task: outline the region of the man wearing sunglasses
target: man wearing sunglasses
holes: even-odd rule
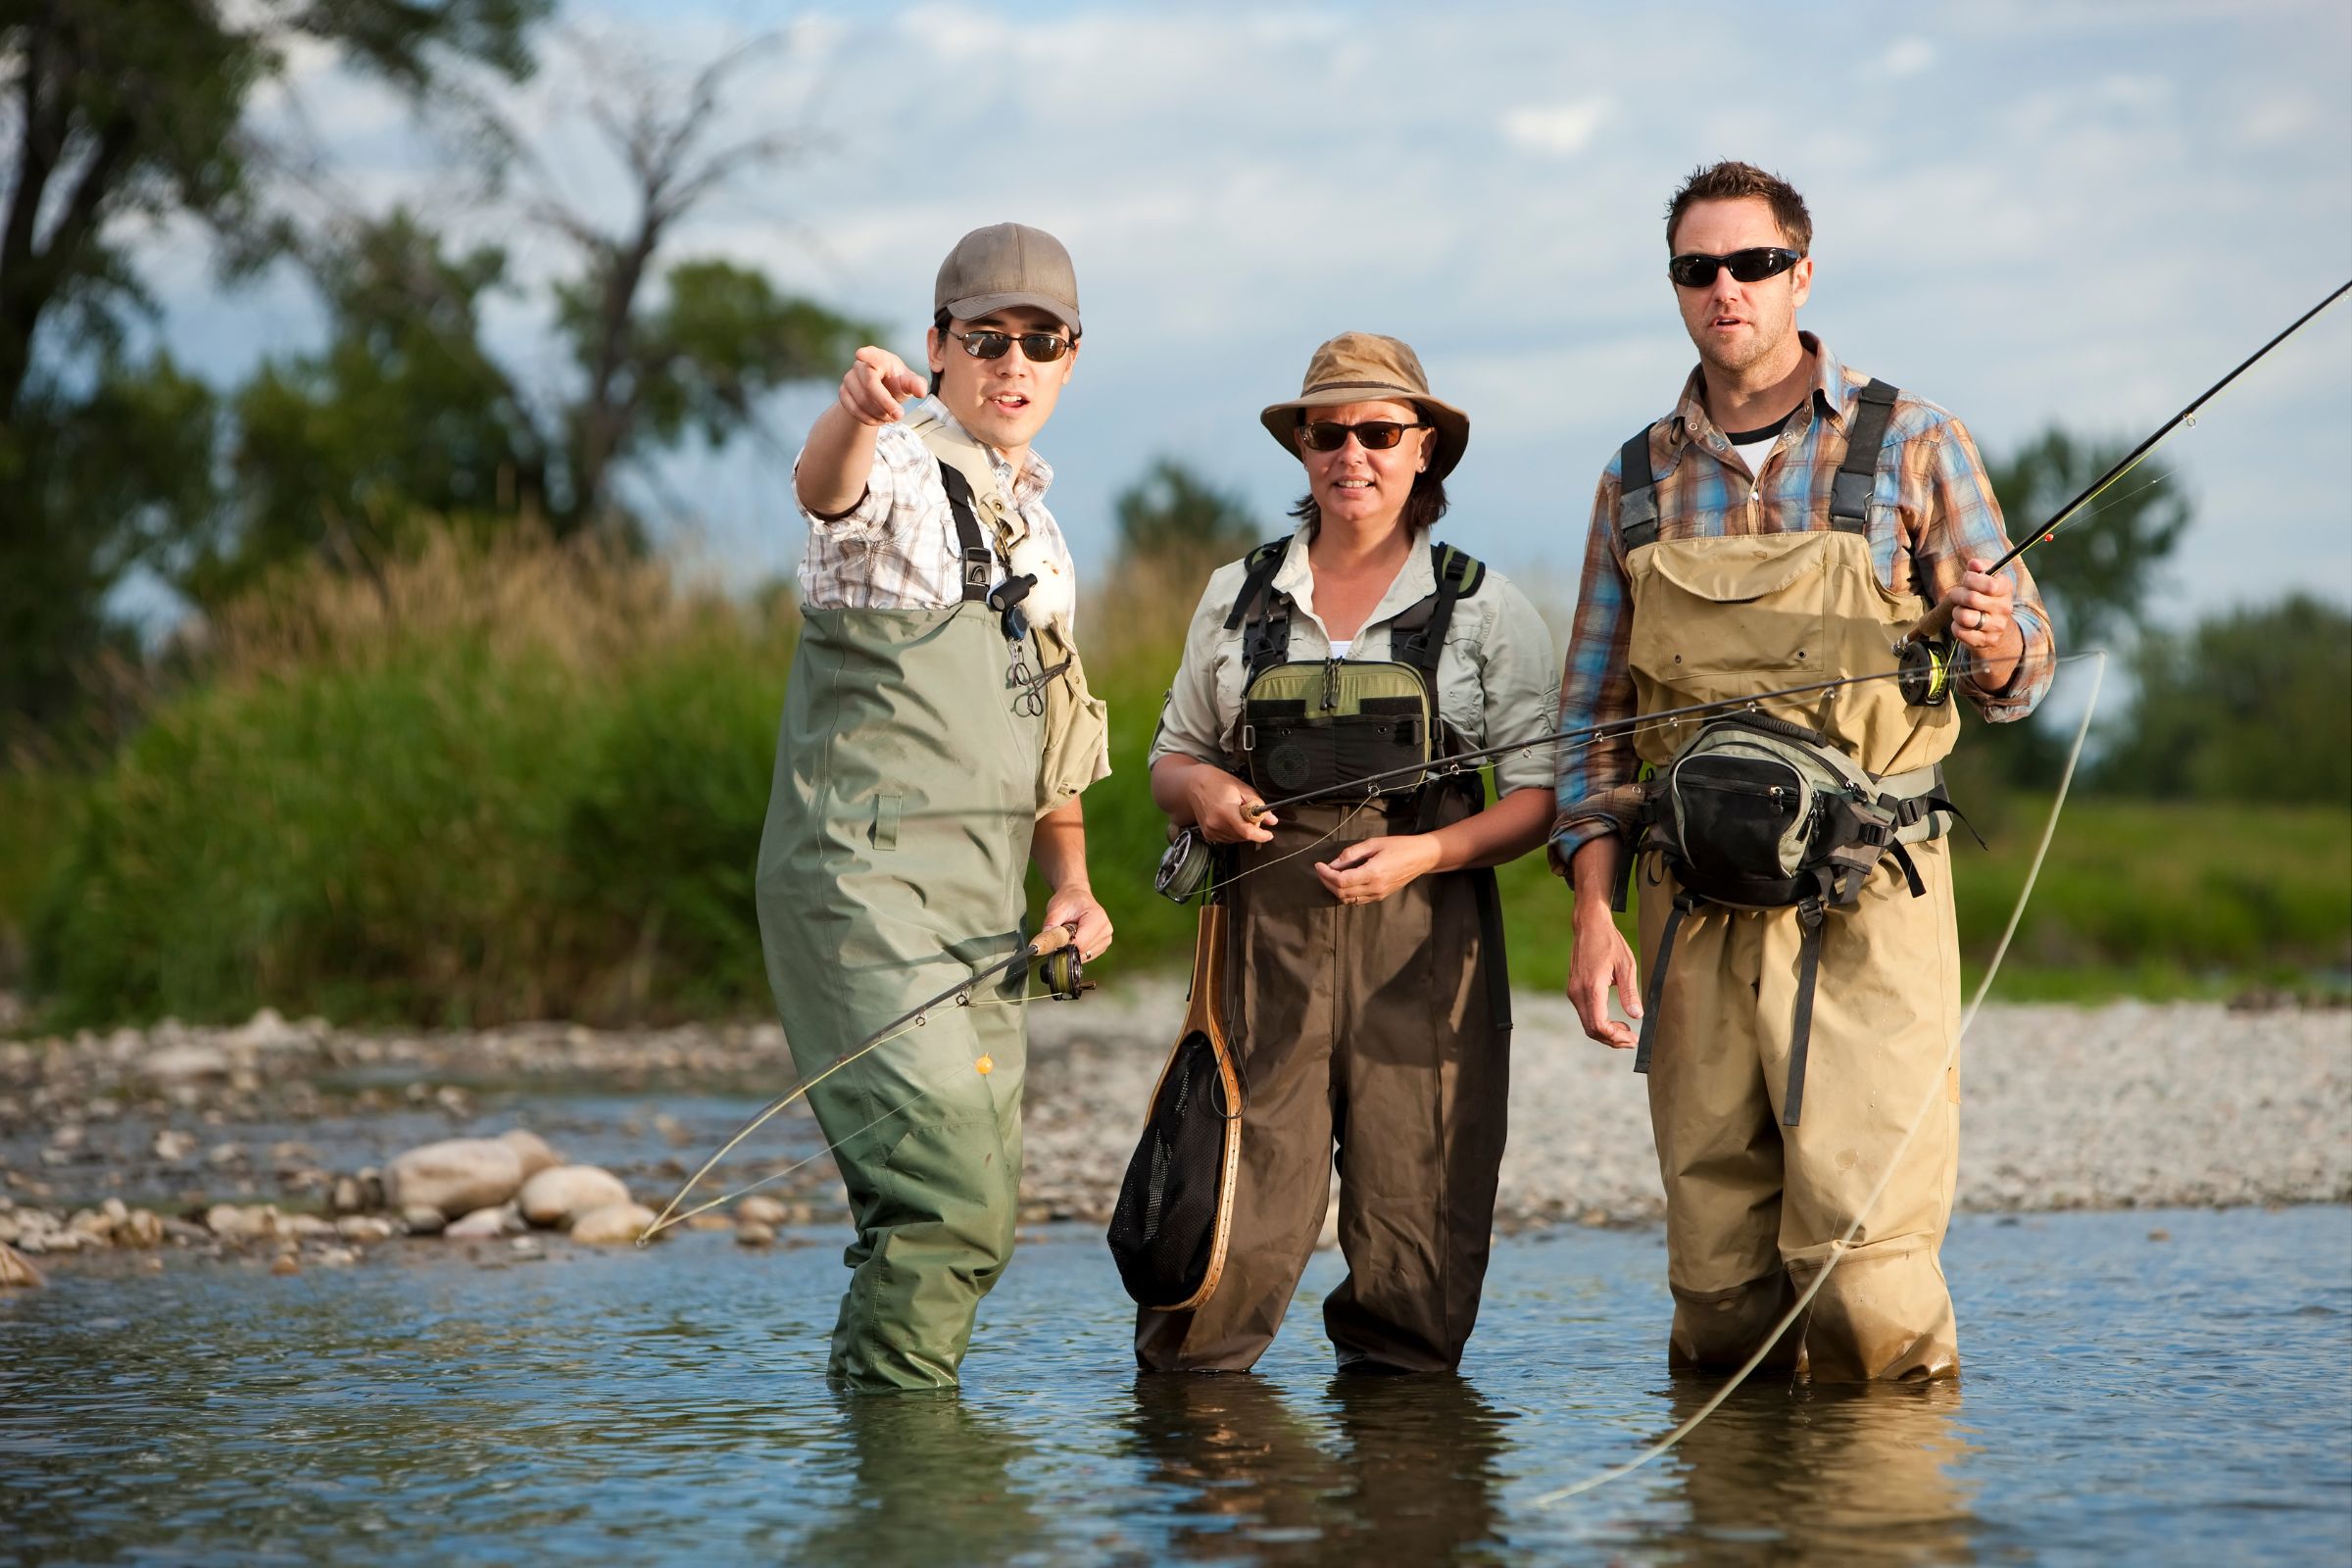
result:
[[[939,270],[928,349],[931,397],[903,410],[926,385],[901,359],[879,347],[860,348],[795,466],[795,494],[810,531],[800,571],[805,625],[790,678],[758,870],[758,905],[769,978],[801,1077],[814,1079],[901,1015],[1020,946],[1026,863],[1034,859],[1050,892],[1044,922],[1068,927],[1082,961],[1109,946],[1113,928],[1090,888],[1079,791],[1108,772],[1103,706],[1088,694],[1074,645],[1075,574],[1063,536],[1044,501],[1053,471],[1030,447],[1075,368],[1081,324],[1073,269],[1060,242],[1034,227],[1004,222],[966,234]],[[978,1305],[1009,1260],[1017,1212],[1028,973],[1021,968],[825,1077],[808,1097],[842,1171],[858,1234],[829,1365],[833,1381],[858,1391],[954,1386]]]
[[[1958,1372],[1956,1328],[1939,1259],[1956,1171],[1958,974],[1940,765],[1960,723],[1953,689],[1986,721],[2023,719],[2048,688],[2053,649],[2048,618],[2023,566],[1985,573],[2010,543],[1974,444],[1958,420],[1936,406],[1849,368],[1795,321],[1814,281],[1810,216],[1792,186],[1753,166],[1728,162],[1696,172],[1669,206],[1667,277],[1699,359],[1673,413],[1629,438],[1599,483],[1563,683],[1564,730],[1750,699],[1747,711],[1633,724],[1593,746],[1562,746],[1551,856],[1573,886],[1575,942],[1568,990],[1587,1031],[1645,1070],[1668,1213],[1673,1366],[1726,1371],[1754,1354],[1834,1254],[1838,1260],[1801,1324],[1770,1345],[1767,1364],[1828,1381],[1946,1378]],[[1952,604],[1956,646],[1916,679],[1899,680],[1896,645],[1929,606]],[[1630,876],[1638,892],[1646,993],[1612,919]],[[1641,1031],[1609,1016],[1612,991]]]

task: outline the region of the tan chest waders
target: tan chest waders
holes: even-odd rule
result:
[[[1957,964],[1938,766],[1958,731],[1957,708],[1915,706],[1889,678],[1757,704],[1755,711],[1665,721],[1637,734],[1637,751],[1651,766],[1631,872],[1642,876],[1642,961],[1649,974],[1636,1066],[1646,1072],[1667,1209],[1674,1362],[1714,1368],[1742,1361],[1877,1186],[1957,1028]],[[1661,538],[1647,428],[1624,446],[1619,516],[1633,612],[1628,660],[1641,712],[1755,696],[1786,686],[1897,670],[1897,644],[1925,607],[1882,582],[1870,553],[1871,504],[1896,392],[1875,381],[1858,396],[1827,506],[1789,532]],[[1774,1349],[1776,1367],[1803,1356],[1819,1380],[1932,1377],[1957,1368],[1956,1336],[1936,1252],[1950,1211],[1957,1105],[1939,1101],[1800,1331]]]
[[[1882,858],[1894,861],[1915,898],[1926,892],[1907,846],[1940,836],[1953,813],[1937,766],[1957,736],[1957,711],[1946,704],[1921,707],[1891,678],[1759,704],[1759,711],[1668,720],[1637,732],[1637,752],[1658,769],[1647,788],[1634,856],[1658,855],[1679,883],[1651,975],[1635,1070],[1647,1072],[1655,1037],[1657,1001],[1683,921],[1702,901],[1744,909],[1794,908],[1803,933],[1783,1120],[1798,1124],[1823,929],[1830,910],[1850,906]],[[1833,480],[1828,531],[1659,540],[1647,427],[1624,444],[1619,520],[1637,612],[1629,658],[1642,712],[1740,698],[1776,687],[1898,670],[1897,643],[1925,607],[1883,586],[1869,553],[1869,501],[1896,389],[1875,380],[1861,392],[1844,458]]]
[[[1021,944],[1025,871],[1039,800],[1043,707],[1013,670],[1042,664],[1038,649],[988,602],[1000,567],[966,507],[956,513],[964,563],[962,603],[946,610],[808,610],[795,656],[758,867],[758,906],[767,972],[797,1067],[805,1079],[823,1070],[885,1022]],[[858,1234],[845,1258],[854,1271],[834,1334],[831,1376],[856,1388],[952,1387],[978,1306],[1011,1256],[1016,1222],[1025,1041],[1021,968],[975,998],[994,1004],[952,1008],[828,1078],[808,1096],[843,1175]]]
[[[1359,773],[1438,758],[1446,749],[1434,680],[1455,602],[1476,589],[1483,568],[1460,553],[1433,546],[1439,589],[1396,620],[1391,662],[1289,662],[1289,600],[1270,589],[1283,544],[1253,552],[1232,618],[1250,665],[1228,763],[1271,797],[1286,778],[1331,783],[1329,796],[1284,808],[1271,843],[1217,851],[1223,869],[1202,927],[1202,951],[1221,956],[1223,981],[1206,1000],[1229,1041],[1241,1104],[1235,1128],[1193,1027],[1172,1057],[1122,1190],[1110,1244],[1138,1302],[1138,1363],[1150,1370],[1247,1369],[1272,1342],[1322,1226],[1338,1149],[1341,1240],[1350,1274],[1324,1301],[1325,1328],[1344,1365],[1425,1371],[1455,1366],[1477,1317],[1503,1138],[1508,1057],[1507,981],[1491,871],[1424,876],[1374,905],[1339,906],[1313,869],[1359,840],[1458,822],[1484,804],[1477,776],[1381,796],[1348,785]],[[1196,955],[1195,1011],[1219,972]],[[1209,1170],[1233,1171],[1216,1203],[1205,1200]],[[1171,1099],[1189,1082],[1199,1087],[1182,1114]],[[1221,1271],[1191,1266],[1222,1250]]]

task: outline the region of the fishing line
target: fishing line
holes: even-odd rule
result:
[[[2096,661],[2091,689],[2028,873],[1991,959],[1971,1000],[1939,1068],[1931,1077],[1927,1096],[1888,1158],[1878,1181],[1809,1285],[1767,1334],[1745,1363],[1696,1411],[1660,1440],[1626,1462],[1534,1499],[1537,1507],[1548,1507],[1631,1474],[1665,1454],[1717,1410],[1757,1368],[1786,1333],[1805,1314],[1884,1195],[1919,1128],[1946,1091],[1946,1079],[2003,963],[2045,860],[2095,713],[2106,667],[2106,651],[2094,650],[2069,658]]]
[[[669,1208],[639,1237],[638,1246],[646,1245],[654,1236],[793,1174],[819,1159],[836,1153],[842,1146],[906,1110],[960,1075],[960,1069],[925,1085],[914,1096],[838,1140],[828,1140],[822,1150],[789,1166],[671,1217]],[[1018,998],[960,1002],[961,1007],[1021,1006],[1056,996],[1051,991]],[[783,1107],[799,1100],[823,1077],[855,1057],[844,1058],[799,1088],[760,1117],[755,1127]],[[693,1178],[670,1204],[672,1209],[704,1175],[740,1141],[740,1134]],[[928,1021],[928,1012],[924,1017],[864,1048],[867,1052],[913,1031]],[[984,1076],[990,1069],[979,1064],[988,1059],[985,1055],[972,1064]]]

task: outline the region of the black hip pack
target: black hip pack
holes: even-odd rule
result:
[[[1647,1072],[1666,972],[1681,924],[1701,903],[1751,910],[1794,907],[1800,922],[1800,962],[1783,1123],[1797,1126],[1822,934],[1829,910],[1853,905],[1882,858],[1894,859],[1915,898],[1926,890],[1906,846],[1941,835],[1958,812],[1942,793],[1938,767],[1875,780],[1820,731],[1759,713],[1738,713],[1709,722],[1646,786],[1635,857],[1657,853],[1680,884],[1653,963],[1635,1070]]]

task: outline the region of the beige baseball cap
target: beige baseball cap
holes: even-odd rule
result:
[[[1435,477],[1443,479],[1460,460],[1469,438],[1469,418],[1461,410],[1431,395],[1422,364],[1410,346],[1391,336],[1347,331],[1319,346],[1311,358],[1298,398],[1267,406],[1261,413],[1261,424],[1293,457],[1301,457],[1297,435],[1302,416],[1315,408],[1377,401],[1410,402],[1437,430],[1429,469]]]
[[[1066,324],[1074,336],[1082,332],[1074,270],[1066,249],[1055,237],[1026,224],[1004,222],[970,231],[958,241],[940,268],[935,286],[935,309],[967,320],[1006,307],[1027,306],[1050,312]]]

